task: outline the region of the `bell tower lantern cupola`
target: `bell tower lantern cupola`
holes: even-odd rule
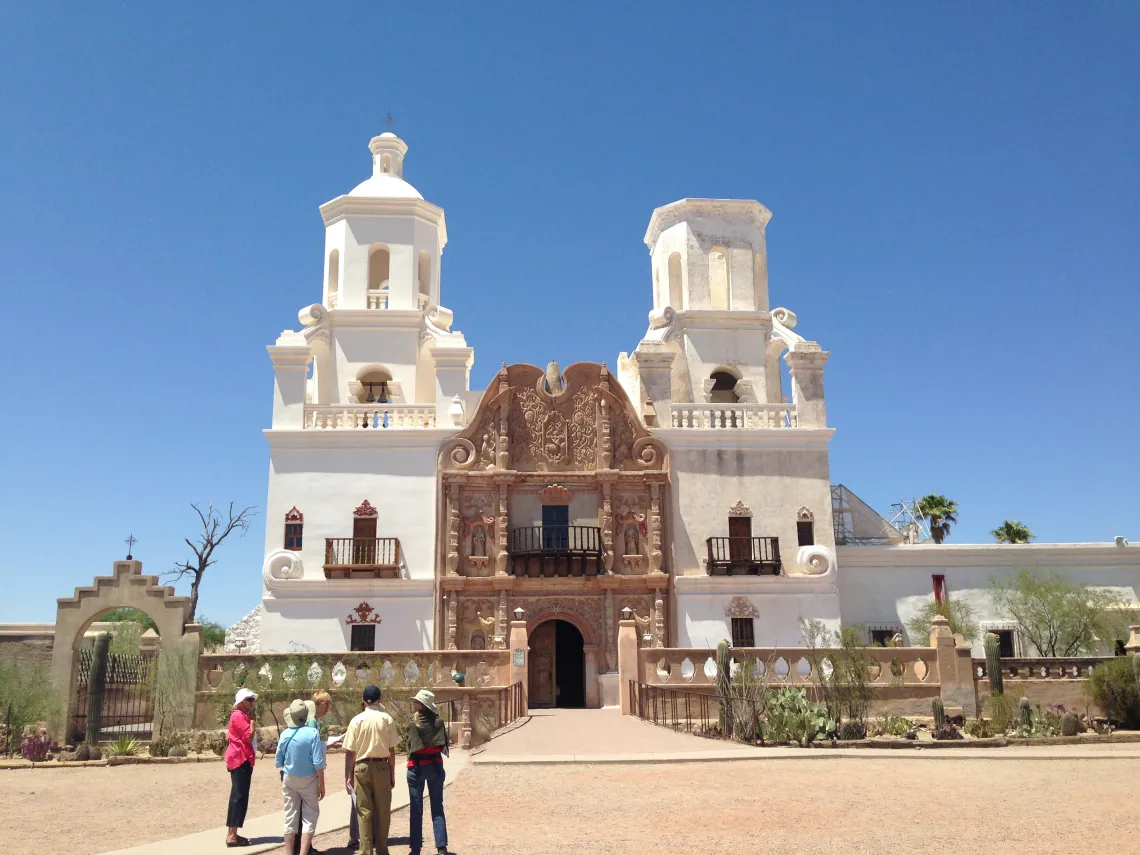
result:
[[[373,155],[373,177],[392,176],[403,179],[403,160],[408,148],[407,144],[392,132],[387,132],[371,139],[369,148]]]
[[[443,210],[427,201],[404,177],[404,163],[409,145],[390,130],[372,138],[368,144],[372,159],[372,175],[345,194],[320,207],[326,230],[323,305],[334,310],[381,310],[424,311],[440,303],[440,261],[447,237]]]

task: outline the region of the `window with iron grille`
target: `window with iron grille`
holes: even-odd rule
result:
[[[351,628],[351,634],[350,651],[371,651],[375,650],[375,633],[376,629],[375,625],[353,625]]]
[[[302,541],[303,523],[297,522],[287,522],[285,525],[284,548],[288,550],[299,551],[302,549]]]
[[[754,618],[731,618],[732,647],[750,648],[755,647],[754,632]]]

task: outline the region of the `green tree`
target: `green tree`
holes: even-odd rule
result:
[[[948,535],[952,524],[957,522],[956,514],[958,510],[957,503],[939,494],[929,494],[918,500],[916,508],[917,514],[928,523],[933,541],[937,544],[941,544]]]
[[[932,621],[935,616],[946,617],[952,634],[960,634],[968,642],[972,643],[977,639],[979,630],[976,622],[973,608],[966,601],[949,599],[938,602],[931,597],[907,623],[908,634],[915,646],[927,646],[929,642]]]
[[[102,622],[119,623],[133,623],[141,625],[146,629],[152,629],[158,632],[158,627],[146,612],[134,608],[124,607],[109,611],[97,619]]]
[[[202,627],[202,633],[204,645],[208,651],[219,649],[224,647],[225,642],[226,628],[222,625],[209,619],[203,615],[198,621]]]
[[[1002,525],[990,532],[998,543],[1013,544],[1024,544],[1034,540],[1035,536],[1030,529],[1019,521],[1011,520],[1005,520]]]
[[[47,664],[30,664],[21,661],[11,654],[6,652],[0,655],[0,724],[4,723],[10,708],[12,717],[11,722],[17,747],[22,729],[42,720],[48,724],[49,729],[54,729],[64,718],[64,699],[52,683],[50,672]],[[0,739],[0,748],[4,743]]]
[[[1014,622],[1022,636],[1032,644],[1041,657],[1063,657],[1096,654],[1102,644],[1127,635],[1127,625],[1133,614],[1127,609],[1128,603],[1117,593],[1071,582],[1054,573],[1036,573],[1023,569],[1016,577],[1002,581],[991,579],[993,601],[996,609]]]

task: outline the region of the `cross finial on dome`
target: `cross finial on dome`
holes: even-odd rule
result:
[[[386,115],[385,122],[388,131],[391,132],[394,125],[396,121],[389,110]]]

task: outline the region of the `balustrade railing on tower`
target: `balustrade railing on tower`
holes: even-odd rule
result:
[[[399,538],[326,538],[326,544],[324,568],[326,578],[357,578],[364,577],[387,578],[398,578],[402,559]]]
[[[711,429],[721,428],[736,429],[762,429],[799,427],[796,405],[781,403],[702,403],[694,404],[672,403],[670,407],[670,426],[674,428]]]
[[[781,575],[782,569],[778,537],[709,537],[706,542],[708,551],[707,569],[709,575]]]
[[[364,429],[423,429],[436,427],[436,408],[434,404],[416,405],[369,403],[369,404],[306,405],[304,412],[304,428],[321,430]]]

